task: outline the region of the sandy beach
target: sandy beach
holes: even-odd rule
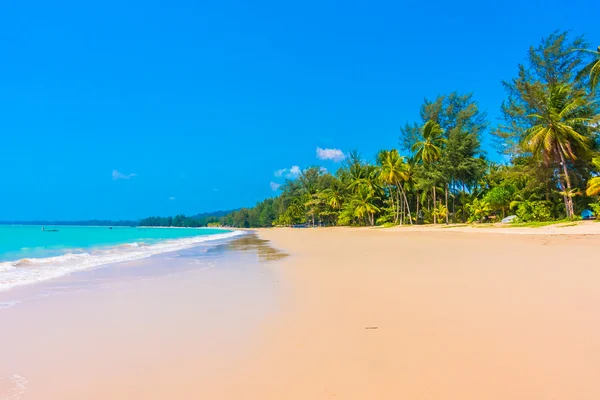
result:
[[[273,229],[257,231],[260,238],[269,241],[272,248],[262,245],[257,264],[270,278],[271,286],[239,274],[234,267],[208,278],[197,271],[127,284],[128,291],[110,289],[72,293],[50,301],[0,311],[3,378],[5,399],[132,399],[298,399],[600,399],[600,387],[595,383],[600,375],[600,272],[596,261],[600,236],[584,235],[567,227],[559,234],[516,235],[493,232],[403,229]],[[267,292],[276,305],[257,308],[254,300]],[[9,398],[20,382],[13,375],[27,379],[24,392]],[[291,256],[280,258],[276,248]],[[33,347],[21,344],[28,337]]]
[[[322,230],[261,230],[260,235],[293,255],[281,265],[288,281],[294,283],[284,313],[267,331],[263,346],[248,370],[256,372],[248,377],[244,390],[228,398],[242,398],[239,393],[253,393],[243,398],[339,399],[595,399],[600,397],[600,390],[595,383],[600,373],[600,322],[597,257],[600,236],[482,234],[445,231],[428,232],[376,230],[326,229]]]

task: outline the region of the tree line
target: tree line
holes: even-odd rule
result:
[[[451,223],[496,221],[510,214],[525,222],[577,218],[585,208],[600,213],[600,157],[598,91],[600,71],[600,48],[591,51],[584,37],[573,37],[567,32],[556,31],[528,50],[526,63],[519,65],[515,78],[501,82],[507,94],[501,106],[501,121],[492,129],[485,112],[480,110],[473,94],[454,92],[425,100],[420,107],[420,119],[400,128],[399,149],[382,149],[371,162],[355,151],[349,153],[338,170],[332,174],[316,166],[305,169],[297,178],[286,181],[277,197],[265,199],[251,208],[244,208],[221,216],[204,224],[243,227],[289,226],[298,224],[319,225],[362,225]],[[490,161],[481,147],[483,134],[491,134],[497,148],[506,161],[501,163]],[[181,222],[177,215],[170,223]],[[170,221],[159,219],[157,225]]]

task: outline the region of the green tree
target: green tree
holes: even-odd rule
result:
[[[477,221],[482,222],[489,216],[492,211],[490,205],[487,201],[479,199],[474,199],[472,203],[465,207],[469,210],[470,216],[469,221],[472,222]]]
[[[393,209],[395,205],[394,222],[397,223],[400,217],[401,201],[403,201],[406,206],[410,222],[412,225],[412,219],[410,215],[410,207],[402,183],[409,179],[407,168],[403,157],[401,157],[396,149],[391,150],[383,150],[379,152],[377,158],[380,169],[379,174],[382,181],[390,187],[390,199]],[[394,196],[396,200],[394,203]]]
[[[587,186],[586,193],[588,196],[593,196],[600,195],[600,176],[595,176],[590,179]],[[600,157],[598,157],[593,159],[594,166],[595,166],[597,171],[600,172]]]
[[[565,84],[561,84],[551,88],[549,93],[538,91],[538,105],[534,113],[529,115],[535,124],[526,131],[523,139],[525,147],[537,156],[541,156],[546,164],[553,162],[562,170],[562,176],[559,182],[564,199],[567,217],[574,217],[573,199],[565,193],[571,193],[572,189],[568,163],[576,160],[578,156],[588,154],[591,148],[591,143],[588,133],[588,123],[592,120],[590,107],[587,100],[580,92]]]
[[[375,223],[375,214],[380,211],[376,205],[376,201],[378,198],[370,188],[366,185],[360,185],[357,189],[352,198],[350,204],[356,217],[360,219],[366,218],[372,227]]]
[[[412,146],[412,151],[415,152],[415,158],[431,169],[434,163],[439,160],[442,154],[442,148],[446,140],[443,136],[443,132],[439,124],[431,120],[426,122],[422,129],[421,135],[421,139]],[[433,179],[432,186],[433,207],[437,207],[436,196],[436,187],[437,179]],[[436,214],[433,214],[433,218],[434,224],[437,223],[437,219]]]
[[[502,83],[508,97],[502,104],[501,108],[503,121],[492,132],[495,138],[499,151],[512,157],[517,157],[523,154],[523,150],[520,146],[524,132],[531,127],[531,120],[528,116],[537,112],[539,97],[539,92],[561,84],[574,84],[577,72],[584,62],[583,54],[577,50],[588,46],[582,35],[572,38],[567,31],[556,31],[543,39],[538,46],[531,46],[527,54],[527,64],[519,64],[517,77]]]
[[[588,77],[591,91],[594,92],[596,88],[600,82],[600,46],[598,46],[597,51],[589,50],[585,49],[579,50],[584,53],[591,54],[593,58],[580,72],[577,77],[580,81],[584,77]]]

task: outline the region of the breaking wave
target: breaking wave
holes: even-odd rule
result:
[[[14,287],[30,284],[66,275],[71,273],[104,265],[146,258],[157,254],[175,251],[193,247],[204,242],[229,239],[244,234],[244,231],[233,231],[228,233],[190,237],[172,240],[167,240],[153,244],[138,242],[123,244],[117,246],[90,251],[85,251],[44,258],[24,258],[16,261],[0,262],[0,291],[5,291]]]

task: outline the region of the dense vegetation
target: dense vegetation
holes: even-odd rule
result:
[[[301,224],[322,225],[424,224],[434,223],[495,221],[509,214],[516,214],[521,221],[545,221],[557,219],[575,219],[586,207],[600,211],[597,197],[600,193],[599,123],[598,92],[600,69],[600,51],[584,50],[589,46],[582,37],[573,38],[566,32],[555,32],[528,51],[527,64],[519,65],[517,76],[503,83],[507,97],[501,106],[502,115],[501,122],[491,129],[486,114],[480,110],[473,95],[455,92],[424,101],[420,108],[420,120],[401,128],[400,148],[380,150],[373,162],[366,161],[356,152],[349,153],[335,175],[316,167],[307,168],[296,178],[283,184],[279,197],[266,199],[252,208],[238,210],[210,222],[237,227],[258,227]],[[490,162],[480,146],[483,134],[492,134],[506,163]]]
[[[232,213],[234,211],[216,211],[214,212],[198,214],[193,216],[187,216],[180,214],[173,217],[148,217],[141,220],[136,223],[140,226],[178,227],[193,227],[216,226],[221,226],[221,220],[224,216]]]

